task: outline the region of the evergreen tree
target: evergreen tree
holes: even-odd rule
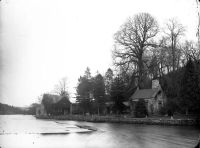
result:
[[[88,66],[85,71],[85,72],[84,76],[88,79],[91,79],[91,75],[90,68]]]
[[[165,112],[167,112],[169,116],[173,115],[173,113],[177,111],[180,112],[180,110],[181,110],[179,106],[180,103],[179,94],[181,86],[181,81],[184,73],[184,69],[182,68],[173,72],[167,73],[169,74],[164,75],[160,78],[161,86],[167,97],[166,103],[165,106]]]
[[[91,112],[92,96],[91,98],[92,88],[92,84],[91,79],[90,70],[87,66],[86,72],[85,70],[85,74],[84,76],[79,78],[78,81],[77,91],[76,102],[78,103],[81,110],[83,114],[89,112]]]
[[[199,103],[200,92],[198,76],[197,72],[196,72],[194,64],[192,60],[190,59],[187,63],[185,67],[184,73],[183,77],[181,81],[180,91],[179,95],[180,103],[181,108],[184,110],[187,115],[189,111],[191,111],[189,112],[196,110],[198,108],[197,106]]]
[[[114,78],[111,88],[111,100],[113,100],[114,104],[114,108],[113,108],[115,113],[122,113],[125,107],[125,105],[123,103],[124,99],[125,101],[124,94],[124,90],[125,88],[124,83],[121,77],[117,76],[118,77]]]
[[[104,80],[101,74],[97,74],[95,78],[93,80],[93,94],[95,102],[97,105],[97,110],[98,114],[102,113],[103,110],[105,106],[105,87]]]

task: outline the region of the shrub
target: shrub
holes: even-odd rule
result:
[[[162,115],[166,115],[167,114],[167,110],[166,106],[164,106],[160,108],[159,113]]]

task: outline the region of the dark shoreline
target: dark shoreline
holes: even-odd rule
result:
[[[62,115],[60,116],[34,116],[38,119],[46,119],[63,120],[68,120],[79,121],[94,122],[98,123],[100,122],[117,123],[135,124],[139,124],[156,125],[174,126],[199,126],[200,124],[200,119],[174,119],[156,118],[138,118],[122,117],[104,116],[99,116],[93,115],[95,116],[89,115],[91,116],[77,115]]]

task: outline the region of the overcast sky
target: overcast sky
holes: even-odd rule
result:
[[[91,69],[92,75],[95,75],[97,69],[100,73],[104,74],[107,69],[112,66],[111,51],[113,47],[113,35],[125,21],[129,17],[141,12],[148,12],[156,18],[161,28],[169,18],[176,18],[187,28],[186,39],[196,40],[197,16],[197,9],[195,0],[70,0],[2,0],[0,3],[0,57],[1,61],[0,66],[0,102],[18,106],[26,106],[37,101],[37,97],[46,92],[51,92],[54,88],[55,84],[62,78],[67,76],[69,84],[69,89],[73,96],[77,82],[78,77],[83,74],[87,66]]]

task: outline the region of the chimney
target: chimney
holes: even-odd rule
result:
[[[152,89],[159,88],[160,87],[159,80],[158,79],[154,79],[153,81],[152,79]]]

